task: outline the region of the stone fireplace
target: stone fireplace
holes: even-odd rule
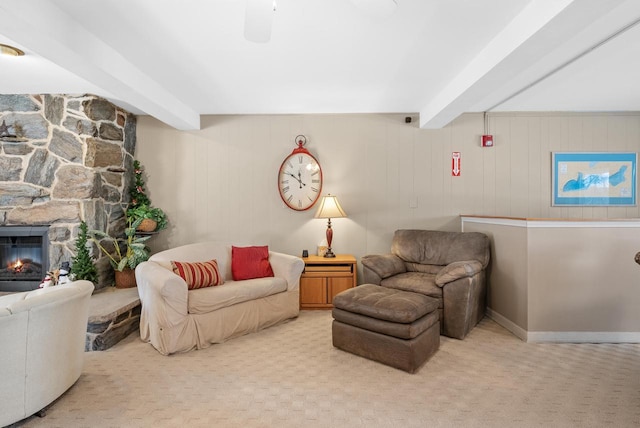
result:
[[[121,235],[126,224],[125,213],[129,200],[129,192],[136,139],[136,117],[106,100],[92,95],[0,95],[0,226],[47,226],[47,266],[53,270],[73,257],[80,221],[86,221],[90,229],[102,230],[112,235]],[[111,285],[113,273],[106,259],[94,247],[93,254],[100,273],[100,278],[96,288]]]

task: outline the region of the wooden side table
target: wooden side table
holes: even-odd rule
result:
[[[342,291],[356,286],[356,257],[346,254],[339,254],[334,258],[327,258],[313,255],[302,259],[305,263],[305,268],[300,279],[300,309],[331,309],[334,296]]]

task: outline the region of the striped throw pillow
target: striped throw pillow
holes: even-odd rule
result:
[[[189,290],[219,285],[224,284],[224,278],[220,273],[217,261],[215,259],[205,262],[183,262],[171,261],[172,271],[184,279],[188,286]]]

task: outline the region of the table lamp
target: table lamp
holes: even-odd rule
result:
[[[347,216],[338,201],[336,196],[329,195],[322,197],[317,211],[314,218],[328,218],[328,226],[326,232],[326,238],[328,247],[324,257],[329,258],[335,257],[335,255],[332,251],[331,246],[333,234],[331,226],[331,218],[342,218]]]

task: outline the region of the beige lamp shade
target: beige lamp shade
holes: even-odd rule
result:
[[[329,195],[322,197],[317,211],[314,218],[342,218],[347,216],[342,208],[339,203],[336,196],[333,196],[329,194]]]

